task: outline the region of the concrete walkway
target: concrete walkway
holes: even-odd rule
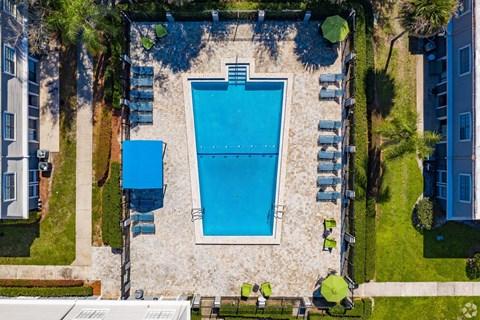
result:
[[[354,295],[356,297],[419,297],[442,296],[480,296],[480,282],[377,282],[371,282],[362,284],[355,290]]]
[[[60,120],[59,101],[59,88],[60,84],[59,77],[59,61],[60,55],[58,51],[53,52],[49,52],[45,59],[40,60],[40,72],[41,76],[40,83],[40,94],[39,98],[40,116],[40,149],[45,149],[51,152],[60,152],[59,141],[59,124]]]
[[[91,246],[92,238],[92,154],[93,127],[92,120],[93,108],[92,104],[93,96],[93,67],[92,58],[82,44],[78,49],[77,84],[77,130],[76,135],[77,139],[76,154],[76,258],[72,265],[91,265],[92,261],[92,250]]]
[[[0,269],[0,279],[40,279],[47,280],[72,279],[87,280],[91,279],[91,268],[88,266],[54,266],[32,265],[2,265]]]

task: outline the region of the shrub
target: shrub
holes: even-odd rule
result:
[[[95,142],[95,152],[93,158],[94,161],[95,181],[99,182],[107,178],[110,158],[112,131],[111,116],[110,111],[104,108],[101,112],[102,112],[99,125],[98,126],[99,133]]]
[[[32,288],[37,287],[35,288],[42,287],[80,287],[84,285],[84,282],[81,280],[40,280],[34,279],[36,280],[14,279],[0,279],[0,287],[19,287]]]
[[[413,222],[415,227],[419,230],[429,230],[432,228],[433,224],[434,209],[434,205],[430,198],[422,198],[416,205],[414,209],[413,218]]]
[[[0,287],[0,296],[17,297],[15,296],[50,297],[55,297],[86,296],[93,296],[93,287],[41,287],[37,288],[17,287]]]
[[[359,300],[354,300],[355,306],[352,310],[344,310],[344,313],[337,314],[333,314],[332,312],[333,308],[326,312],[328,313],[312,312],[308,313],[308,320],[327,319],[370,319],[372,311],[372,303],[370,299],[363,299]]]
[[[473,258],[468,259],[466,266],[466,273],[468,278],[472,280],[480,278],[480,253],[476,253]]]
[[[115,249],[122,249],[122,231],[120,225],[121,217],[122,213],[121,200],[120,175],[120,164],[116,161],[111,163],[110,177],[105,184],[102,193],[102,232],[103,242]]]
[[[260,317],[265,318],[271,316],[277,319],[280,319],[279,315],[282,316],[291,316],[293,312],[293,306],[283,306],[275,305],[269,306],[267,305],[265,309],[258,309],[256,305],[241,305],[238,307],[234,305],[222,305],[219,312],[220,316],[225,317],[224,316],[237,318],[236,315],[248,317]]]
[[[328,314],[334,316],[343,316],[345,313],[346,312],[345,307],[339,304],[336,305],[327,311]]]

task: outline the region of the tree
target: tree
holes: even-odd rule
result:
[[[385,72],[387,70],[395,42],[406,33],[408,33],[417,37],[428,37],[433,36],[445,29],[451,17],[456,15],[458,4],[457,0],[404,0],[400,6],[399,21],[403,29],[401,33],[392,39],[388,56],[385,68]]]
[[[388,121],[385,121],[377,131],[382,138],[383,142],[381,147],[384,155],[388,159],[398,158],[406,154],[411,153],[415,153],[419,159],[424,159],[433,153],[435,144],[441,141],[442,136],[436,132],[426,131],[422,134],[418,133],[417,128],[417,117],[415,112],[405,111],[402,113],[396,112]]]
[[[87,49],[94,55],[104,51],[105,49],[105,40],[116,38],[120,32],[120,19],[118,13],[109,7],[98,4],[92,0],[58,0],[55,4],[53,11],[47,18],[47,23],[60,33],[62,41],[69,44],[76,44],[80,35]]]

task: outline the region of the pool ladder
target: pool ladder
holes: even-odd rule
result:
[[[191,217],[192,215],[191,221],[193,222],[197,220],[201,220],[203,216],[204,210],[203,208],[193,208],[191,211]]]
[[[284,205],[272,205],[273,214],[276,219],[282,219],[285,212],[286,206]]]

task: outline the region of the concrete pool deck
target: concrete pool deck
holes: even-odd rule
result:
[[[268,281],[272,284],[274,296],[295,296],[312,295],[320,278],[327,276],[330,271],[340,272],[340,226],[332,233],[338,244],[332,252],[323,251],[323,220],[330,217],[340,221],[340,203],[316,202],[317,185],[318,122],[322,119],[337,120],[342,118],[341,105],[334,101],[319,101],[319,73],[339,73],[342,69],[339,49],[328,50],[317,33],[319,22],[311,22],[306,25],[300,23],[268,22],[261,25],[250,23],[175,23],[163,24],[170,33],[147,53],[140,45],[140,33],[154,37],[153,24],[133,24],[131,35],[131,59],[133,65],[151,65],[155,68],[153,125],[131,126],[130,139],[164,140],[167,144],[164,160],[164,178],[166,190],[163,208],[155,210],[156,235],[142,235],[131,238],[131,272],[132,290],[143,288],[146,294],[170,296],[195,293],[206,295],[239,295],[242,282],[257,283]],[[184,97],[183,79],[191,74],[208,73],[220,73],[223,60],[254,59],[256,73],[292,73],[292,94],[289,109],[290,117],[286,134],[289,149],[285,151],[285,200],[286,210],[282,220],[282,232],[280,245],[195,245],[194,224],[191,220],[192,192]]]

